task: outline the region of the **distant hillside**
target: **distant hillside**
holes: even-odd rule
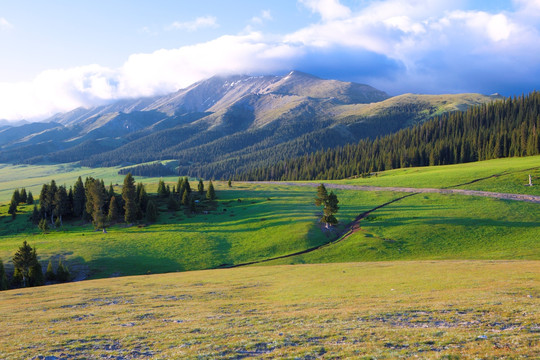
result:
[[[327,148],[356,142],[366,137],[375,138],[424,121],[438,114],[463,109],[476,104],[489,102],[496,98],[475,94],[445,95],[403,95],[391,98],[385,93],[368,85],[324,79],[293,70],[285,76],[242,76],[214,77],[197,83],[166,96],[119,101],[109,105],[86,109],[80,108],[64,114],[55,115],[46,122],[0,128],[0,163],[52,163],[77,162],[89,166],[107,166],[135,164],[157,160],[178,160],[180,172],[198,176],[221,176],[232,168],[240,170],[270,157],[276,161]]]
[[[540,92],[534,92],[528,95],[473,107],[467,110],[440,115],[424,123],[375,140],[365,139],[358,143],[314,153],[274,163],[261,161],[258,168],[236,173],[235,178],[239,180],[300,180],[341,179],[390,169],[421,166],[455,164],[490,159],[540,154]]]

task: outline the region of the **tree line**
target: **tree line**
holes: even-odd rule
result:
[[[422,124],[401,130],[396,133],[374,139],[364,139],[357,143],[317,152],[267,165],[235,174],[234,180],[306,180],[339,179],[356,176],[364,176],[374,172],[406,167],[454,164],[507,157],[535,155],[540,154],[540,92],[533,92],[529,94],[472,107],[465,111],[459,111],[438,116]]]

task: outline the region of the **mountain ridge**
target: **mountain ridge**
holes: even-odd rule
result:
[[[162,96],[122,100],[109,104],[88,109],[80,108],[50,117],[48,122],[27,124],[20,128],[14,127],[0,128],[0,162],[18,162],[31,163],[79,161],[90,166],[107,166],[161,159],[180,159],[181,166],[203,166],[206,162],[220,161],[227,157],[244,156],[246,149],[254,147],[260,151],[269,151],[276,146],[283,148],[292,141],[296,149],[290,154],[302,152],[299,138],[309,139],[313,147],[306,147],[306,151],[321,148],[325,132],[333,137],[328,144],[341,145],[364,138],[385,134],[427,119],[437,113],[458,110],[474,104],[488,102],[497,98],[478,94],[442,95],[420,95],[408,94],[392,97],[382,91],[365,84],[322,79],[299,71],[292,71],[284,76],[265,75],[261,76],[235,75],[214,77],[200,81],[173,93]],[[204,151],[207,158],[195,155],[196,151]],[[189,160],[190,155],[197,159]]]

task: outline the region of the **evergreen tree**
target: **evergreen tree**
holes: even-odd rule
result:
[[[135,202],[136,198],[134,180],[131,174],[132,173],[128,173],[124,179],[122,191],[122,197],[124,201],[125,216],[124,216],[126,223],[132,223],[136,220],[138,204]]]
[[[200,195],[203,195],[204,193],[204,184],[202,179],[199,179],[198,186],[198,191]]]
[[[69,213],[69,202],[68,195],[64,186],[60,186],[57,191],[54,197],[54,212],[59,220],[61,226],[63,226],[63,217]]]
[[[38,225],[39,229],[44,233],[45,233],[49,230],[48,221],[46,219],[42,218],[39,222]]]
[[[30,286],[35,283],[39,282],[39,273],[37,270],[36,262],[39,267],[40,272],[41,268],[37,259],[37,253],[25,240],[22,245],[15,254],[13,258],[13,263],[16,271],[17,269],[21,275],[22,279],[22,287]],[[44,276],[41,272],[41,278]]]
[[[186,191],[184,191],[182,198],[182,205],[187,206],[189,205],[189,200],[190,198],[189,193],[186,189]]]
[[[145,187],[142,183],[139,183],[137,187],[138,187],[138,203],[139,207],[143,213],[147,211],[146,210],[148,202],[148,195],[145,189]]]
[[[158,183],[158,187],[157,192],[158,196],[162,198],[167,198],[167,190],[164,182],[161,178]]]
[[[177,182],[176,191],[179,196],[183,196],[182,195],[180,192],[183,187],[184,178],[183,177],[179,177]]]
[[[183,180],[185,190],[190,194],[192,190],[191,189],[190,184],[188,178],[189,177],[184,177],[184,182]]]
[[[54,281],[56,278],[56,276],[53,269],[52,261],[50,260],[49,260],[45,275],[45,280],[51,282],[49,281]]]
[[[34,247],[33,254],[33,258],[35,259],[30,269],[29,274],[29,286],[40,286],[44,284],[44,277],[41,265],[37,259],[37,255]]]
[[[85,207],[86,199],[85,189],[82,180],[80,176],[79,176],[73,188],[73,215],[76,217],[82,218]]]
[[[108,213],[107,218],[108,222],[113,223],[114,223],[118,220],[119,216],[119,208],[117,202],[116,196],[112,196],[110,200]]]
[[[93,224],[96,229],[104,228],[106,224],[106,218],[104,212],[105,199],[106,195],[106,191],[103,182],[97,180],[89,184],[89,192],[92,205],[93,206],[92,211]]]
[[[174,195],[172,194],[168,197],[167,208],[171,211],[177,211],[178,209],[178,203],[176,200]]]
[[[323,206],[326,202],[328,198],[328,193],[326,187],[321,183],[317,188],[317,196],[315,199],[315,205],[318,206]]]
[[[22,287],[23,285],[23,277],[19,269],[16,268],[15,267],[13,276],[11,280],[11,287],[15,288]]]
[[[8,288],[8,283],[7,276],[5,270],[4,265],[1,259],[0,260],[0,291],[9,289]]]
[[[16,217],[17,209],[17,205],[16,201],[12,198],[8,211],[8,212],[12,217],[13,221]]]
[[[33,223],[37,225],[41,219],[41,217],[37,207],[38,206],[34,204],[33,211],[31,217],[32,224]]]
[[[228,183],[228,187],[231,188],[232,186],[232,180],[233,179],[229,178]]]
[[[31,191],[29,191],[27,197],[26,203],[27,205],[31,205],[35,202],[34,201],[33,195]]]
[[[18,205],[21,201],[21,198],[19,189],[17,189],[13,192],[12,196],[11,201],[16,203],[14,204]]]
[[[26,203],[27,201],[27,196],[26,189],[24,188],[22,188],[20,192],[20,203]]]
[[[57,269],[56,278],[58,282],[66,282],[70,280],[70,274],[68,269],[67,266],[64,265],[60,259],[59,261],[58,267]]]
[[[208,187],[208,189],[206,194],[206,198],[209,200],[214,200],[216,197],[216,195],[212,181],[210,179]]]
[[[189,209],[191,213],[195,213],[196,211],[196,205],[195,201],[193,197],[190,197]]]
[[[150,200],[147,205],[146,217],[148,222],[152,223],[156,221],[158,217],[158,209],[154,202],[155,201]]]
[[[39,199],[40,210],[43,218],[48,218],[48,212],[51,207],[52,209],[52,204],[49,204],[48,201],[47,195],[49,187],[48,184],[43,184],[42,187],[40,194]]]
[[[336,195],[331,191],[326,201],[323,211],[323,216],[321,220],[322,222],[326,223],[326,227],[338,224],[338,222],[334,214],[338,212],[339,208],[338,204],[339,202]]]
[[[47,209],[47,214],[50,215],[50,221],[52,225],[54,222],[54,202],[55,196],[58,190],[55,180],[51,180],[51,182],[49,186],[48,185],[48,190],[46,195],[48,208]]]

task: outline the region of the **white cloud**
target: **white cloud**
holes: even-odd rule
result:
[[[0,30],[5,30],[12,29],[13,27],[13,25],[4,18],[2,17],[0,17]]]
[[[257,24],[261,24],[265,22],[265,21],[269,21],[273,20],[273,18],[270,11],[268,10],[263,10],[259,16],[254,16],[251,20],[252,23]]]
[[[321,71],[338,69],[343,73],[361,73],[363,77],[355,79],[394,93],[409,92],[474,91],[501,83],[531,82],[540,75],[540,53],[537,49],[540,42],[539,24],[540,12],[535,16],[533,10],[540,7],[540,0],[533,1],[515,0],[515,11],[496,12],[463,10],[459,1],[441,0],[387,0],[375,1],[354,12],[335,1],[320,1],[302,0],[303,4],[320,13],[324,21],[309,25],[289,34],[272,35],[251,31],[238,35],[226,35],[204,43],[172,49],[164,49],[149,53],[131,55],[120,68],[114,69],[94,65],[44,72],[29,83],[0,83],[0,118],[16,119],[43,116],[81,106],[89,106],[117,99],[164,94],[217,74],[250,73],[270,73],[296,68],[319,66]],[[205,21],[195,21],[176,26],[190,31],[201,26],[217,26],[216,18],[206,17]],[[350,59],[345,71],[338,54],[328,62],[319,60],[318,55],[330,53],[345,50]],[[372,75],[362,72],[362,57],[366,54],[376,54],[365,61],[371,61],[369,69],[382,70],[383,75]],[[272,20],[271,12],[263,12],[257,17],[262,20]],[[384,66],[393,67],[390,72],[385,70]],[[502,91],[496,87],[489,92]]]
[[[319,13],[319,14],[323,20],[331,20],[350,17],[351,11],[348,7],[341,4],[339,0],[300,0],[300,4],[301,3],[308,8],[313,12]]]
[[[186,30],[190,32],[196,31],[202,28],[215,28],[219,27],[216,16],[204,16],[202,17],[197,17],[195,20],[186,22],[174,22],[167,28],[171,29],[175,29]]]

